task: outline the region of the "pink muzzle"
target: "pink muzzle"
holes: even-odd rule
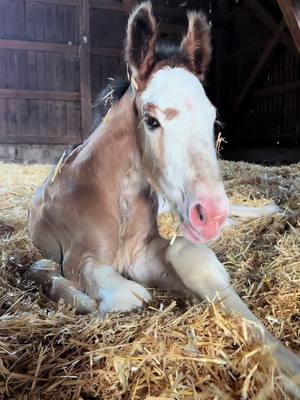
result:
[[[193,201],[189,206],[188,211],[188,221],[183,223],[183,230],[186,237],[194,243],[204,243],[216,239],[220,236],[221,229],[228,216],[228,200],[226,196],[221,202],[216,204],[214,201],[208,198],[203,198],[200,200]]]

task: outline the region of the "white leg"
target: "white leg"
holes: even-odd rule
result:
[[[278,213],[282,211],[280,208],[273,203],[264,206],[258,207],[253,207],[237,205],[231,205],[230,208],[230,212],[229,212],[231,217],[236,217],[244,219],[253,219]]]
[[[229,217],[227,218],[223,227],[223,230],[227,229],[233,226],[237,226],[248,220],[255,219],[274,214],[282,212],[280,208],[273,203],[264,206],[258,207],[254,207],[235,205],[231,205],[230,208]]]
[[[140,256],[136,263],[128,271],[130,278],[148,287],[154,287],[183,292],[189,292],[173,269],[172,265],[166,263],[166,252],[169,246],[169,241],[159,237],[160,238],[155,238],[144,248],[144,252]]]
[[[172,265],[177,274],[188,288],[199,297],[206,298],[213,300],[217,297],[221,296],[223,305],[226,312],[230,313],[234,312],[253,322],[257,333],[264,332],[264,337],[267,343],[274,347],[274,355],[282,372],[289,378],[300,375],[300,360],[296,355],[286,348],[275,338],[269,333],[263,325],[248,308],[230,285],[229,281],[229,277],[223,266],[218,260],[212,251],[204,246],[194,245],[179,237],[167,251],[166,258]],[[286,388],[293,391],[293,395],[300,398],[300,387],[294,386],[292,390],[291,386]]]
[[[85,289],[86,293],[93,298],[101,301],[99,310],[102,315],[111,312],[128,312],[134,309],[142,307],[144,302],[150,302],[151,297],[150,293],[144,287],[137,283],[127,279],[118,274],[111,266],[97,265],[91,262],[86,264],[83,268],[81,276],[81,284]]]

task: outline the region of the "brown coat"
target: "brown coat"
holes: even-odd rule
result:
[[[133,106],[133,99],[130,89],[116,106],[112,108],[106,122],[99,126],[87,141],[73,152],[64,162],[62,167],[53,180],[49,177],[43,187],[35,196],[29,218],[29,232],[33,240],[46,256],[62,264],[63,274],[80,288],[80,269],[87,260],[92,259],[101,264],[113,265],[117,271],[126,275],[126,268],[134,263],[146,241],[158,234],[156,224],[157,200],[143,174],[141,159],[136,134],[138,124]]]

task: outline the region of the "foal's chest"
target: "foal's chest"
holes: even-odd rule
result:
[[[151,196],[150,188],[141,177],[138,172],[133,167],[125,176],[122,182],[122,188],[119,200],[119,245],[114,263],[114,266],[118,272],[125,276],[128,276],[128,271],[140,256],[144,250],[148,238],[156,232],[156,221],[157,211],[156,196],[153,192]]]

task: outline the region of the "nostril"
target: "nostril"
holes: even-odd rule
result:
[[[226,207],[219,203],[218,198],[215,200],[208,196],[206,197],[202,195],[201,198],[197,198],[189,204],[188,213],[188,219],[183,222],[184,225],[189,232],[196,237],[198,241],[203,239],[204,242],[215,239],[220,236],[221,228],[223,225],[227,215],[227,211]]]
[[[198,216],[201,222],[204,222],[205,218],[204,216],[203,207],[202,208],[201,204],[198,203],[195,207],[198,214]]]

